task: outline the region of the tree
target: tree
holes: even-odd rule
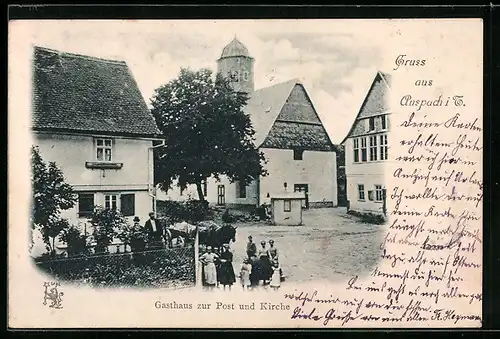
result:
[[[165,139],[165,147],[155,148],[155,180],[164,191],[170,189],[175,179],[182,190],[195,183],[200,201],[204,201],[202,186],[203,181],[212,176],[217,178],[225,174],[231,182],[240,181],[246,185],[261,175],[267,174],[262,165],[265,160],[264,155],[255,147],[254,138],[255,132],[249,117],[243,110],[248,100],[247,95],[233,91],[228,81],[219,74],[214,78],[211,70],[203,69],[196,71],[182,68],[178,77],[157,89],[152,99],[152,113]]]
[[[77,198],[71,186],[65,182],[64,176],[62,172],[54,162],[45,163],[40,155],[38,147],[33,146],[31,154],[33,199],[32,206],[32,216],[31,229],[40,228],[43,239],[50,253],[54,252],[54,248],[55,238],[65,229],[69,227],[68,221],[60,217],[61,211],[69,209],[75,205]]]
[[[122,233],[126,232],[128,226],[127,221],[119,211],[112,209],[106,209],[99,206],[95,208],[90,220],[94,228],[93,235],[96,244],[95,251],[98,253],[108,253],[108,247],[116,236],[120,238]]]

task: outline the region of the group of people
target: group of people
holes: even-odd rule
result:
[[[203,265],[203,284],[212,290],[216,286],[223,285],[224,289],[231,289],[231,287],[236,281],[235,273],[233,267],[233,254],[230,249],[229,244],[225,243],[219,253],[216,253],[211,246],[207,246],[206,251],[200,258],[200,261]]]
[[[248,278],[247,287],[251,288],[258,285],[268,285],[276,290],[281,286],[282,272],[280,267],[278,250],[274,244],[274,240],[269,240],[269,247],[267,247],[266,241],[262,240],[258,249],[256,244],[253,240],[253,236],[249,235],[246,250],[247,257],[244,260],[244,265],[248,265],[247,269],[250,268],[250,273]]]
[[[135,216],[133,220],[133,225],[131,231],[137,234],[143,233],[146,235],[146,239],[139,241],[143,242],[140,247],[146,246],[146,242],[149,247],[163,247],[163,230],[161,226],[156,220],[154,212],[149,212],[149,219],[144,223],[144,227],[141,226],[139,217]],[[140,240],[136,239],[134,240],[137,242]]]
[[[274,240],[269,240],[269,248],[266,241],[261,241],[259,249],[254,241],[252,236],[249,236],[246,251],[246,255],[240,269],[239,276],[241,285],[244,290],[254,289],[257,286],[269,286],[275,290],[279,289],[283,277],[279,262],[279,257],[278,250],[274,245]],[[203,285],[209,289],[213,289],[217,286],[222,285],[224,289],[231,289],[231,287],[236,281],[236,276],[233,267],[233,253],[231,252],[229,244],[224,244],[219,254],[212,247],[208,246],[205,253],[199,258],[203,266]]]

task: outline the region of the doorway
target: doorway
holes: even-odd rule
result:
[[[218,185],[218,188],[217,193],[218,191],[217,198],[217,204],[220,205],[225,205],[225,186],[223,185]]]
[[[302,200],[302,207],[306,209],[310,208],[309,207],[308,190],[308,184],[295,184],[294,187],[294,192],[304,192],[305,194],[305,198],[306,199]]]

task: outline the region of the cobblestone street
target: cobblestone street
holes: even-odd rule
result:
[[[281,265],[287,282],[305,282],[313,280],[324,280],[333,281],[345,278],[349,276],[367,274],[374,266],[380,257],[380,243],[383,235],[381,231],[383,225],[368,224],[361,221],[357,218],[347,214],[344,207],[306,210],[303,215],[303,226],[275,226],[258,223],[237,224],[236,242],[231,245],[234,252],[234,268],[237,275],[245,254],[248,235],[252,235],[258,247],[261,240],[273,239],[279,251]]]

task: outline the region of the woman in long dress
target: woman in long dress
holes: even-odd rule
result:
[[[270,259],[273,265],[276,263],[279,263],[279,258],[278,251],[276,247],[274,247],[274,240],[270,239],[269,242],[270,247],[269,248]]]
[[[212,246],[207,246],[207,252],[200,257],[200,261],[203,265],[203,269],[204,273],[205,283],[209,288],[209,289],[213,289],[217,283],[217,272],[215,263],[219,258],[216,254],[212,252]]]
[[[236,280],[232,262],[233,260],[233,254],[229,248],[229,244],[224,244],[220,257],[219,281],[224,287],[225,290],[227,285],[230,290],[232,285]]]
[[[257,256],[259,261],[258,267],[259,271],[259,282],[262,281],[264,285],[268,283],[272,274],[272,268],[270,259],[270,255],[269,251],[266,247],[266,243],[267,242],[263,241],[261,243],[261,247],[258,252]]]

